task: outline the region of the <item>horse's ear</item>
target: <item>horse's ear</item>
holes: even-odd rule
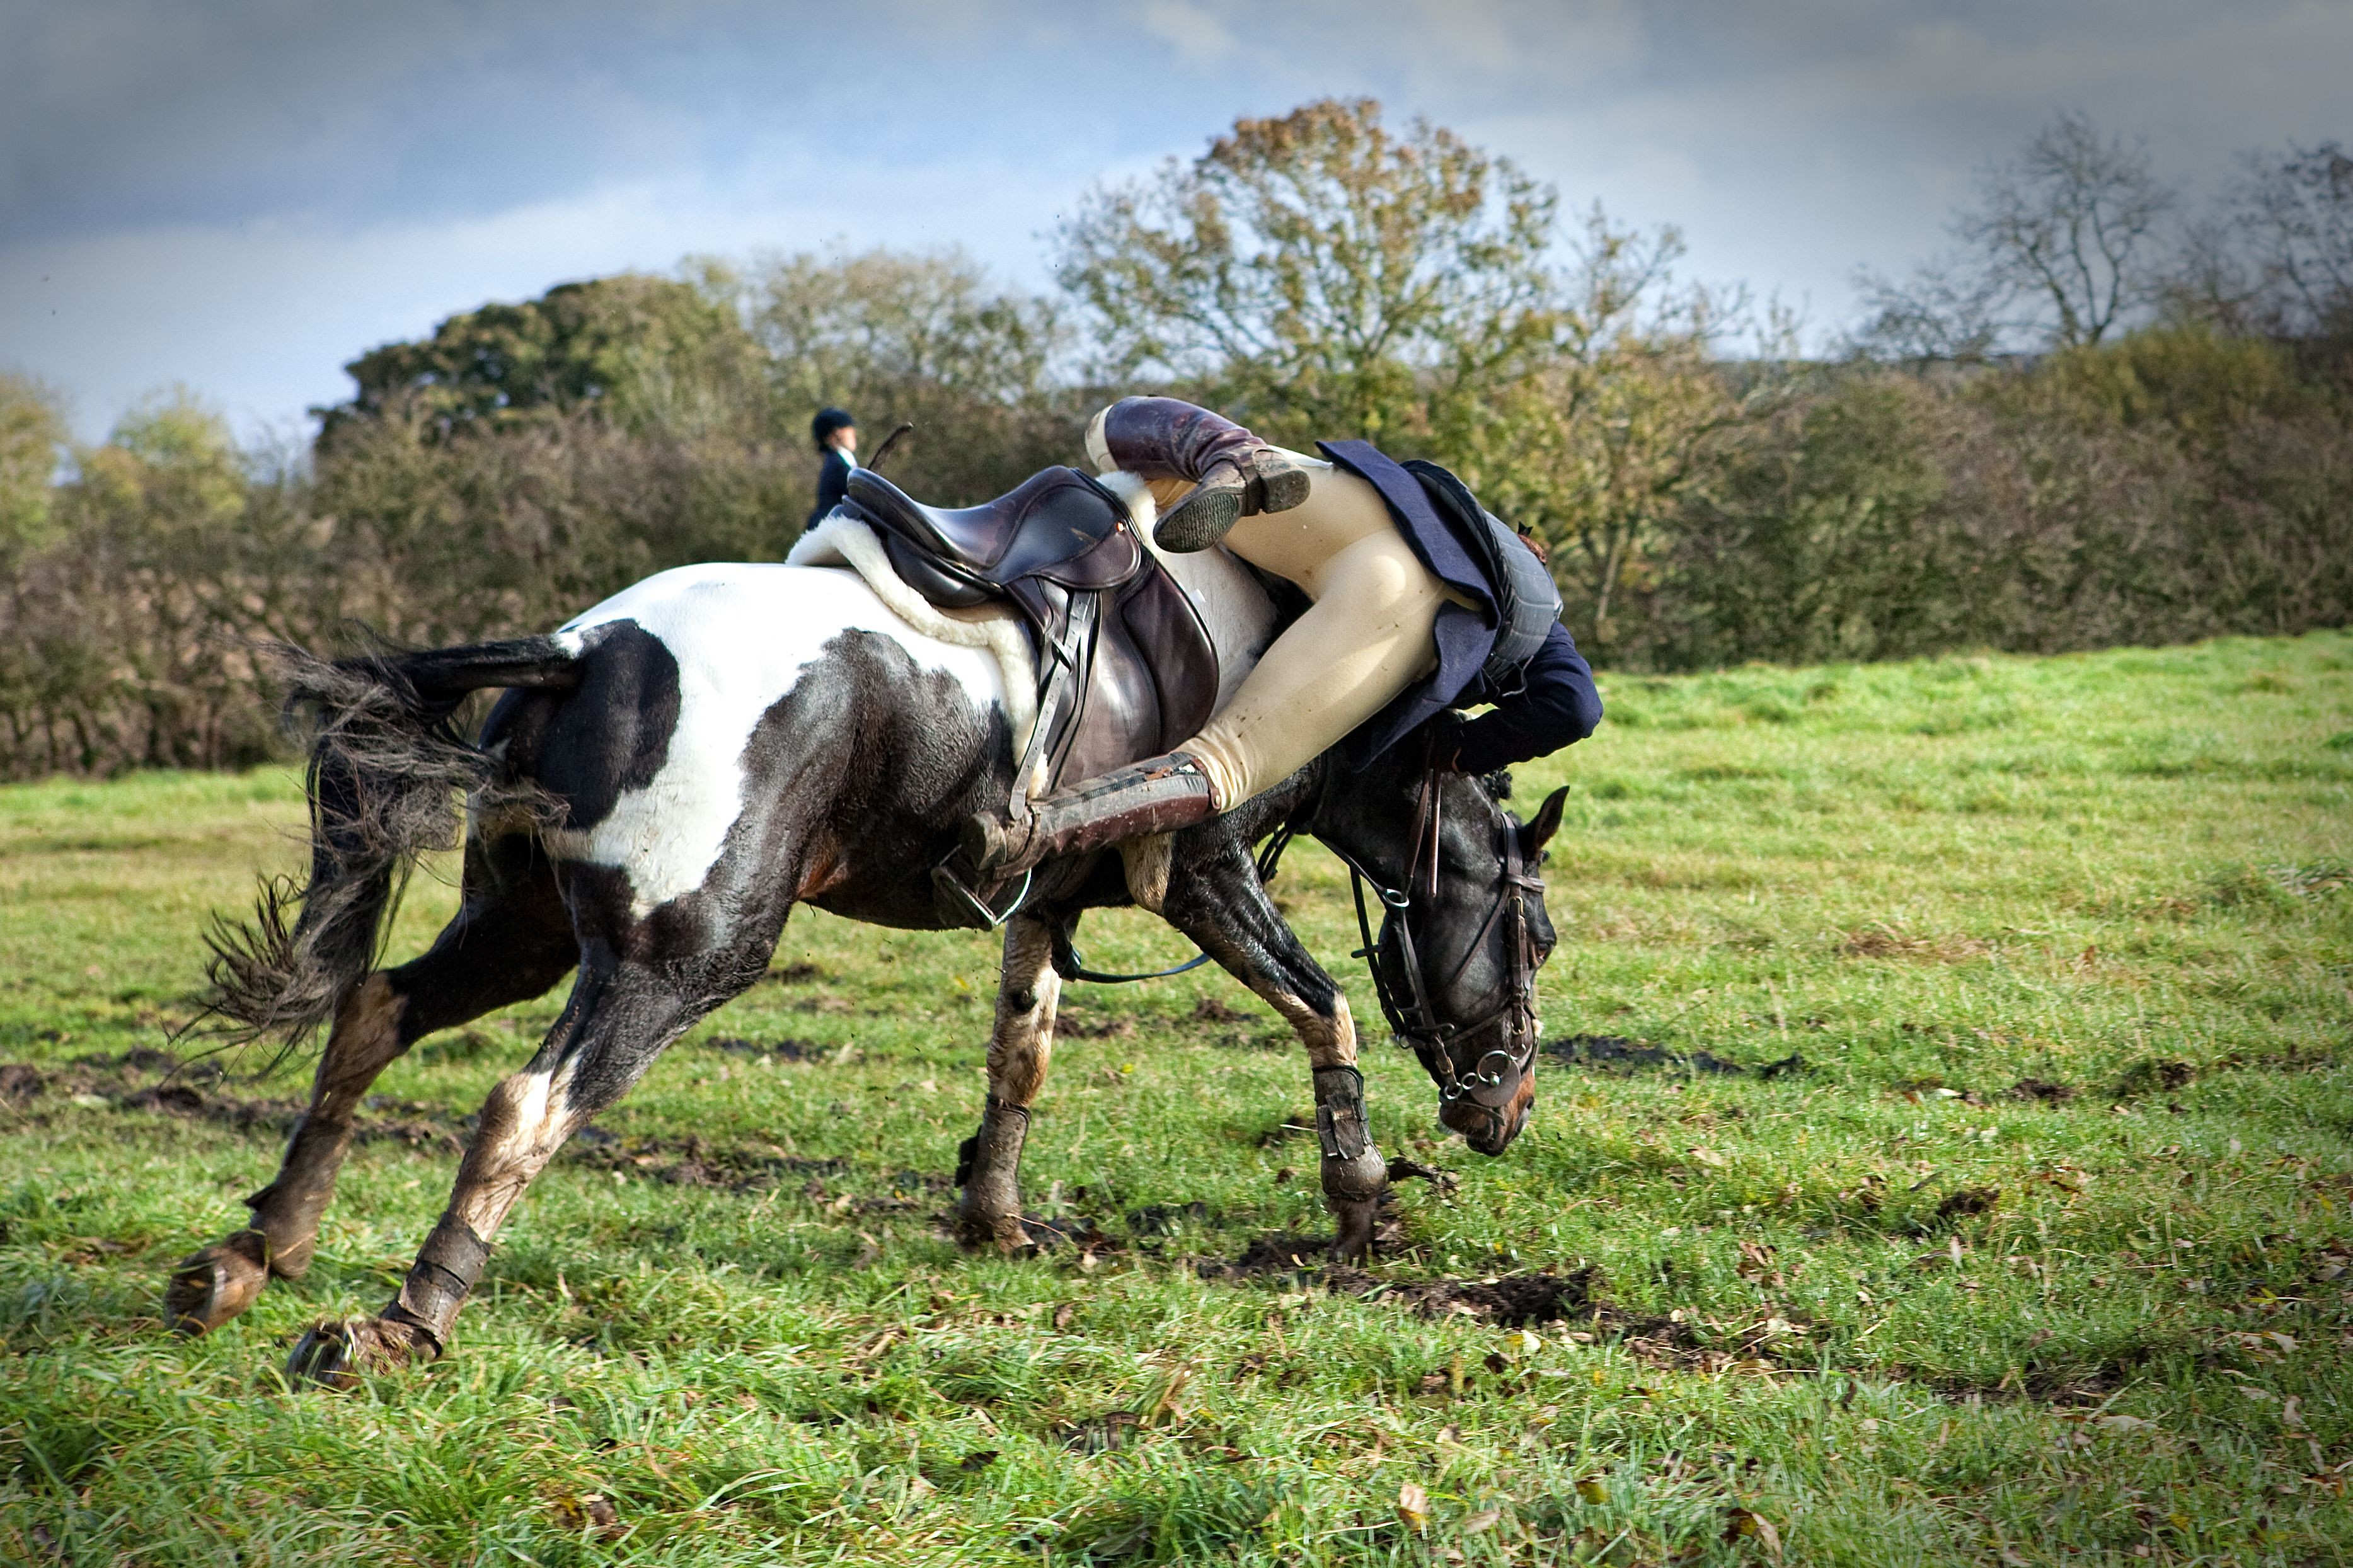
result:
[[[1535,817],[1519,829],[1522,855],[1527,860],[1535,860],[1560,825],[1567,787],[1564,785],[1551,793],[1544,801]]]

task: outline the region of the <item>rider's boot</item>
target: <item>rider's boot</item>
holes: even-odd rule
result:
[[[1095,850],[1134,837],[1172,831],[1208,820],[1219,812],[1211,783],[1197,759],[1180,751],[1132,763],[1032,802],[1026,816],[1013,820],[984,812],[965,821],[961,847],[980,880],[1002,882],[1055,856]]]
[[[1163,548],[1178,553],[1201,550],[1216,543],[1243,516],[1288,510],[1308,499],[1310,471],[1291,455],[1260,440],[1247,429],[1209,410],[1173,398],[1135,396],[1123,399],[1103,411],[1090,437],[1116,467],[1148,479],[1176,478],[1192,482],[1195,488],[1158,521],[1153,537]]]

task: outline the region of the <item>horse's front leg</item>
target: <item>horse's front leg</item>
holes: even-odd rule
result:
[[[1018,1168],[1032,1104],[1046,1077],[1060,980],[1052,965],[1052,928],[1045,919],[1025,914],[1008,921],[993,1032],[987,1057],[987,1095],[980,1127],[961,1147],[955,1180],[964,1192],[955,1215],[958,1239],[968,1247],[993,1245],[1008,1252],[1027,1247],[1029,1239],[1021,1216]]]
[[[1370,1254],[1380,1199],[1388,1185],[1387,1166],[1370,1134],[1353,1021],[1345,996],[1310,955],[1267,899],[1245,845],[1238,836],[1210,826],[1177,838],[1159,913],[1282,1015],[1303,1042],[1312,1070],[1324,1195],[1335,1222],[1335,1258],[1359,1260]]]

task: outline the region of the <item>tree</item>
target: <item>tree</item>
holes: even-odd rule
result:
[[[10,547],[41,543],[48,536],[52,484],[69,433],[54,395],[38,383],[0,373],[0,559]]]
[[[1905,362],[1977,363],[1989,358],[2001,338],[2004,324],[1996,317],[2008,290],[1997,278],[1947,261],[1918,264],[1907,282],[1899,283],[1867,268],[1857,272],[1856,284],[1869,315],[1856,337],[1857,346],[1869,353]]]
[[[2333,140],[2307,149],[2291,145],[2284,153],[2250,153],[2243,158],[2244,174],[2227,200],[2227,232],[2235,236],[2251,274],[2244,299],[2249,325],[2283,337],[2353,336],[2353,159]]]
[[[1247,414],[1257,427],[1295,439],[1339,434],[1409,442],[1435,424],[1433,406],[1514,381],[1557,351],[1566,329],[1547,258],[1555,240],[1556,194],[1515,167],[1419,119],[1400,135],[1386,127],[1374,100],[1314,101],[1277,119],[1242,119],[1189,165],[1171,161],[1148,181],[1095,193],[1058,235],[1061,282],[1086,303],[1098,324],[1110,375],[1172,378]]]
[[[714,289],[734,292],[748,326],[768,362],[770,381],[784,404],[817,405],[863,390],[923,384],[976,399],[1009,405],[1038,395],[1048,387],[1066,335],[1052,300],[997,288],[983,268],[958,249],[911,254],[878,249],[834,258],[808,253],[766,258],[741,280],[715,263],[705,268]]]
[[[1623,596],[1653,586],[1691,492],[1704,488],[1742,431],[1767,415],[1785,390],[1789,331],[1783,321],[1764,334],[1755,355],[1735,367],[1721,358],[1722,342],[1750,321],[1745,296],[1678,284],[1672,273],[1683,246],[1672,229],[1648,237],[1612,229],[1598,208],[1588,216],[1575,269],[1566,278],[1560,310],[1567,328],[1557,352],[1514,383],[1460,406],[1461,416],[1440,429],[1441,451],[1492,510],[1543,542],[1565,596],[1565,616],[1579,637],[1599,654],[1617,653],[1621,640],[1617,611]]]
[[[352,401],[313,412],[322,418],[322,442],[331,442],[346,425],[395,414],[417,419],[438,438],[469,429],[512,426],[559,411],[595,409],[629,427],[706,427],[741,410],[746,387],[756,387],[756,353],[733,313],[691,282],[628,273],[558,286],[520,305],[495,303],[447,318],[426,341],[383,345],[346,365],[357,386]]]
[[[819,405],[840,404],[864,424],[871,443],[902,419],[917,426],[915,437],[892,462],[892,475],[924,498],[952,503],[981,500],[1012,488],[1037,468],[1076,458],[1079,414],[1064,377],[1069,332],[1051,300],[1004,288],[958,249],[911,254],[878,249],[837,258],[807,253],[765,258],[742,276],[717,263],[701,263],[707,289],[739,311],[764,358],[776,436],[797,451],[807,451],[807,419]]]
[[[1872,314],[1859,335],[1861,345],[1904,358],[1982,358],[2005,333],[2024,332],[2047,348],[2096,344],[2158,297],[2163,279],[2157,227],[2176,201],[2174,192],[2153,174],[2144,145],[2105,137],[2080,113],[2063,113],[2038,132],[2016,159],[1980,171],[1977,205],[1957,215],[1947,226],[1960,250],[1916,269],[1910,283],[1897,283],[1867,269],[1857,277]]]

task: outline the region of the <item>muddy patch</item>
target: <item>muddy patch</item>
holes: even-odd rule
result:
[[[1325,1283],[1335,1292],[1393,1300],[1424,1317],[1465,1316],[1500,1327],[1523,1328],[1589,1321],[1599,1304],[1593,1299],[1599,1278],[1597,1270],[1588,1268],[1563,1274],[1528,1273],[1497,1276],[1479,1280],[1443,1279],[1398,1282],[1345,1268],[1333,1269]]]
[[[1707,1324],[1680,1312],[1663,1316],[1624,1309],[1603,1299],[1600,1270],[1591,1266],[1503,1273],[1483,1278],[1397,1279],[1325,1261],[1330,1237],[1283,1233],[1258,1238],[1231,1261],[1203,1263],[1198,1270],[1206,1279],[1239,1284],[1279,1282],[1364,1300],[1388,1302],[1430,1321],[1461,1318],[1502,1329],[1525,1329],[1585,1342],[1609,1340],[1648,1366],[1706,1373],[1777,1372],[1786,1365],[1811,1364],[1805,1321],[1770,1312],[1752,1325]],[[1423,1378],[1420,1392],[1464,1394],[1480,1374],[1455,1366]],[[1487,1358],[1485,1373],[1517,1388],[1527,1373],[1498,1355]]]
[[[1749,1076],[1767,1080],[1805,1071],[1809,1066],[1799,1054],[1752,1068],[1704,1050],[1683,1053],[1626,1037],[1580,1034],[1548,1041],[1541,1048],[1545,1054],[1564,1064],[1622,1076],[1647,1069],[1662,1069],[1697,1075]]]
[[[2114,1090],[2116,1099],[2127,1099],[2156,1093],[2170,1093],[2188,1087],[2198,1076],[2198,1069],[2189,1062],[2173,1059],[2147,1059],[2134,1064],[2122,1075]]]
[[[764,1058],[793,1063],[812,1062],[838,1063],[848,1047],[804,1038],[787,1037],[764,1042],[739,1037],[715,1037],[702,1042],[706,1047],[724,1054],[751,1058]]]
[[[1915,1384],[1951,1402],[1971,1405],[2033,1400],[2059,1406],[2099,1406],[2139,1375],[2143,1367],[2165,1352],[2148,1345],[2136,1345],[2097,1360],[2029,1357],[2022,1367],[2005,1372],[2000,1379],[1927,1372],[1900,1363],[1876,1369],[1891,1380]]]
[[[1074,1253],[1082,1264],[1091,1268],[1094,1259],[1121,1249],[1121,1243],[1094,1218],[1082,1215],[1050,1218],[1026,1212],[1021,1220],[1032,1248],[1040,1254]]]
[[[1161,1237],[1170,1235],[1185,1226],[1200,1226],[1210,1223],[1211,1214],[1206,1203],[1195,1201],[1182,1205],[1150,1205],[1128,1211],[1125,1217],[1130,1233],[1139,1237]]]
[[[1999,1205],[2002,1195],[1999,1188],[1965,1186],[1953,1190],[1938,1205],[1935,1212],[1937,1221],[1952,1222],[1989,1213]]]
[[[139,1047],[116,1057],[85,1057],[64,1068],[42,1068],[26,1064],[0,1064],[0,1098],[30,1117],[69,1106],[148,1112],[208,1123],[273,1139],[285,1137],[307,1105],[307,1099],[241,1096],[224,1088],[227,1074],[216,1064],[205,1061],[184,1064],[167,1052]],[[396,1142],[411,1148],[459,1152],[475,1118],[457,1116],[444,1108],[372,1095],[364,1101],[355,1136],[362,1142]]]

